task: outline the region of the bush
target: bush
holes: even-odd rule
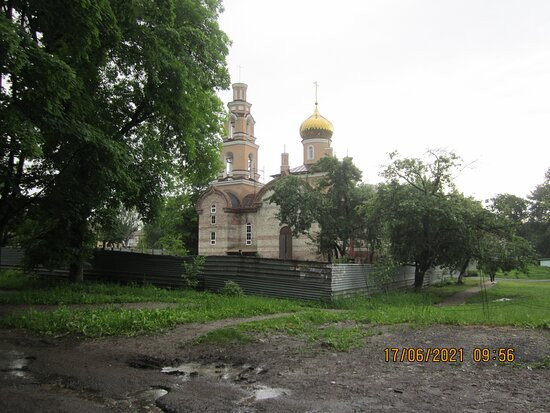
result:
[[[244,292],[240,285],[233,281],[226,281],[224,287],[219,291],[222,295],[231,296],[243,296]]]
[[[479,270],[468,270],[465,276],[470,277],[478,277],[480,275]]]
[[[13,269],[6,269],[0,271],[0,288],[5,289],[21,289],[26,287],[30,287],[38,283],[39,281],[38,277],[32,274],[26,274],[20,269],[15,268]]]
[[[195,288],[198,284],[198,278],[204,266],[206,259],[204,256],[195,256],[191,261],[183,263],[184,268],[184,272],[183,276],[186,286],[191,288]]]

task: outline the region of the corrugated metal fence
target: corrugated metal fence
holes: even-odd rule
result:
[[[331,288],[333,296],[345,295],[359,292],[368,294],[378,292],[385,289],[390,290],[403,289],[410,288],[414,283],[414,274],[415,270],[413,266],[408,266],[400,267],[396,273],[389,282],[385,283],[378,282],[373,275],[375,269],[373,265],[369,264],[332,264],[332,281]],[[450,272],[439,267],[430,269],[425,275],[423,285],[427,286],[443,281],[451,276]]]
[[[245,293],[276,297],[303,299],[328,299],[337,296],[359,293],[369,294],[385,288],[389,290],[412,287],[414,280],[414,267],[401,267],[391,281],[384,286],[377,283],[372,275],[374,269],[373,265],[351,264],[331,264],[320,262],[296,261],[237,256],[209,256],[202,272],[200,286],[208,290],[216,291],[224,287],[226,281],[233,281],[240,285]],[[194,257],[180,257],[102,250],[95,250],[91,262],[84,267],[84,279],[98,281],[151,283],[155,285],[167,287],[183,287],[184,263]],[[0,267],[5,268],[21,266],[23,251],[11,248],[1,248],[0,253]],[[434,269],[426,273],[424,284],[429,285],[448,277],[449,273],[439,269]],[[67,277],[69,272],[65,269],[51,270],[39,267],[36,272],[43,275]]]
[[[304,299],[317,299],[330,298],[332,293],[331,288],[331,265],[326,263],[234,256],[209,256],[203,271],[204,288],[216,291],[223,287],[226,281],[230,280],[239,284],[245,293],[277,297]]]
[[[85,280],[129,283],[133,282],[140,283],[148,283],[165,287],[183,287],[185,284],[183,279],[184,269],[183,263],[192,259],[194,257],[179,257],[163,255],[156,255],[128,252],[104,250],[95,250],[91,260],[84,266],[84,276]],[[22,265],[23,251],[15,248],[0,248],[0,268],[7,268],[18,267]],[[39,275],[61,277],[68,277],[69,273],[68,268],[56,269],[51,269],[40,267],[33,271]]]

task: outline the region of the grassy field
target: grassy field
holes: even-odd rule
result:
[[[534,279],[543,280],[550,279],[550,267],[543,267],[536,265],[530,265],[527,270],[528,271],[523,272],[515,270],[508,272],[497,272],[496,276],[497,278],[516,279]]]
[[[465,305],[446,307],[437,307],[433,306],[445,293],[459,287],[432,287],[425,293],[398,292],[366,298],[359,297],[335,301],[332,306],[346,310],[340,312],[318,311],[309,311],[297,313],[286,317],[242,324],[214,331],[200,338],[198,342],[227,342],[229,337],[239,340],[248,340],[256,334],[276,332],[301,336],[311,341],[320,342],[339,351],[343,351],[362,345],[364,337],[378,333],[377,326],[406,323],[415,326],[438,324],[469,325],[489,325],[514,326],[530,328],[550,328],[550,284],[529,284],[503,281],[487,291],[486,296],[476,295]]]
[[[229,318],[242,318],[264,314],[293,313],[287,316],[243,324],[213,331],[197,341],[222,343],[251,341],[258,334],[283,333],[302,337],[312,342],[319,342],[341,352],[364,343],[364,337],[378,333],[377,326],[406,323],[412,325],[450,324],[459,325],[505,325],[532,328],[550,328],[550,283],[529,283],[502,281],[482,295],[473,296],[467,304],[453,307],[438,307],[434,306],[446,297],[475,285],[479,281],[467,280],[465,285],[447,284],[427,289],[421,293],[400,291],[368,297],[356,296],[323,302],[274,299],[254,296],[233,297],[189,290],[166,290],[149,286],[126,286],[92,283],[73,284],[25,277],[20,274],[0,274],[0,288],[14,290],[10,293],[0,295],[0,304],[56,304],[61,306],[52,311],[30,311],[25,313],[9,315],[0,320],[1,326],[23,328],[52,335],[78,334],[90,337],[113,335],[135,335],[160,331],[188,322],[205,322]],[[102,304],[146,301],[176,303],[175,307],[156,309],[123,309],[114,307],[82,309],[67,308],[67,304]]]

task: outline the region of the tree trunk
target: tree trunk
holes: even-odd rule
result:
[[[457,284],[463,284],[464,282],[463,278],[464,278],[466,271],[468,267],[470,259],[469,261],[469,259],[465,261],[460,271],[460,273],[458,277]]]
[[[70,264],[70,277],[71,281],[76,282],[83,282],[84,278],[83,277],[83,261],[80,257],[80,259],[78,262],[74,262]]]
[[[75,253],[72,258],[69,268],[69,272],[70,280],[74,282],[83,282],[84,246],[84,234],[86,226],[86,222],[80,222],[79,224],[75,223],[72,229],[72,234],[71,245],[72,249]]]
[[[414,285],[415,291],[420,291],[422,287],[426,270],[421,268],[420,264],[415,264],[415,278]]]

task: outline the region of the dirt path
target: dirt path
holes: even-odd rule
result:
[[[269,412],[377,412],[420,411],[424,412],[461,411],[473,412],[516,411],[545,412],[550,402],[550,395],[542,390],[550,378],[550,370],[535,367],[543,357],[550,355],[550,332],[542,330],[477,326],[438,326],[410,328],[406,326],[375,327],[379,334],[366,338],[363,347],[344,353],[338,353],[324,346],[310,343],[282,334],[258,335],[255,341],[218,346],[192,344],[187,340],[211,329],[248,321],[283,316],[277,315],[225,320],[207,324],[181,326],[167,333],[140,337],[87,340],[72,338],[54,339],[16,330],[0,330],[0,411],[35,412],[234,412],[252,413]],[[387,347],[408,348],[464,348],[464,360],[457,363],[385,362],[384,355]],[[496,348],[514,348],[519,364],[515,366],[472,362],[473,347]],[[163,367],[190,366],[188,372],[166,371]]]
[[[482,285],[479,284],[475,286],[463,291],[450,296],[445,299],[436,305],[436,306],[440,307],[460,305],[465,304],[468,299],[473,296],[479,293],[482,289]],[[485,282],[483,286],[486,289],[492,288],[497,283]]]

